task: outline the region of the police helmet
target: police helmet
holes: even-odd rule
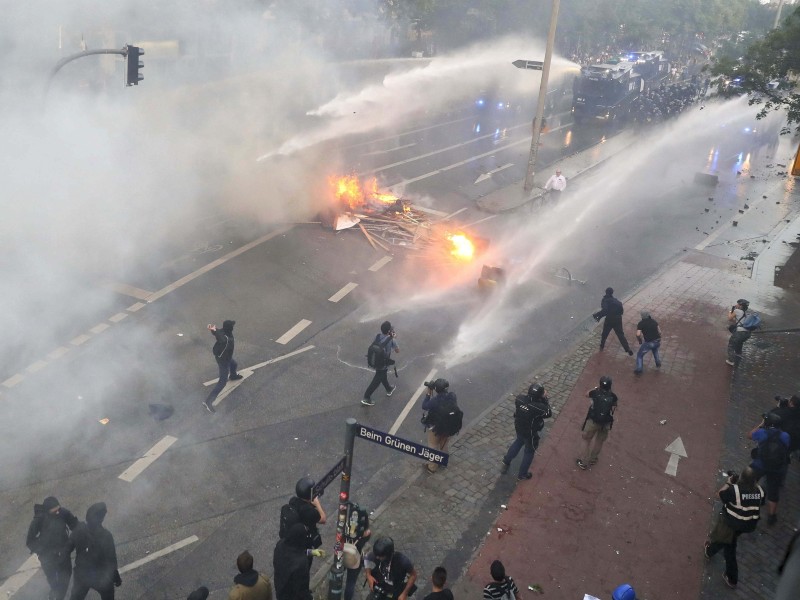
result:
[[[764,423],[766,427],[780,427],[782,419],[780,415],[773,412],[768,413],[764,414]]]
[[[607,391],[611,389],[612,385],[612,381],[611,377],[607,376],[602,376],[599,381],[599,385],[600,389]]]
[[[541,384],[532,384],[528,389],[528,396],[533,400],[541,399],[544,395],[545,390]]]
[[[749,301],[745,299],[738,299],[736,304],[740,305],[743,310],[747,310],[749,307]]]
[[[628,584],[622,584],[615,589],[612,593],[612,600],[636,600],[636,595],[634,589]]]
[[[449,382],[443,378],[439,378],[434,381],[434,388],[437,393],[441,393],[445,391],[449,386]]]
[[[388,537],[382,537],[377,540],[373,546],[373,554],[376,559],[381,560],[387,560],[391,558],[394,552],[394,543],[392,538]]]
[[[309,477],[302,477],[296,484],[295,491],[297,497],[305,500],[312,501],[313,499],[314,488],[317,483]]]

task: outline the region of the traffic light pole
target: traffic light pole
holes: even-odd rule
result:
[[[344,452],[345,460],[344,468],[341,475],[341,481],[336,529],[336,541],[334,547],[334,561],[328,576],[329,583],[328,600],[341,600],[343,595],[344,576],[345,572],[343,560],[343,549],[345,541],[346,523],[350,490],[350,486],[353,458],[354,444],[356,433],[357,421],[349,417],[346,421],[346,432]]]
[[[549,72],[550,68],[556,30],[560,0],[553,0],[550,24],[544,61],[542,71],[540,87],[536,114],[533,123],[533,133],[530,150],[524,185],[524,192],[530,192],[533,188],[533,180],[542,126],[542,122],[546,100]]]

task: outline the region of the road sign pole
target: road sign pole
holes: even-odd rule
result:
[[[536,114],[533,123],[533,133],[526,174],[524,185],[524,191],[529,192],[533,189],[533,181],[541,131],[542,120],[545,106],[549,73],[559,10],[560,0],[553,0],[551,16],[544,62],[543,66]]]
[[[345,541],[346,522],[348,507],[354,447],[357,423],[355,419],[349,417],[346,421],[346,431],[344,451],[345,461],[344,468],[341,475],[341,481],[336,529],[336,539],[334,547],[334,560],[328,578],[329,583],[328,594],[328,600],[341,600],[343,595],[343,587],[344,579],[343,548]]]

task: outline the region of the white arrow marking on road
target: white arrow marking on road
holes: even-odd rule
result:
[[[260,363],[247,367],[242,368],[240,372],[244,377],[244,373],[249,372],[251,373],[256,370],[263,367],[283,360],[315,348],[313,344],[294,351]],[[218,381],[218,378],[206,381],[203,385],[207,387],[214,384]],[[229,385],[233,386],[238,385],[235,381]]]
[[[423,383],[421,384],[402,411],[388,432],[391,436],[395,434],[410,411],[413,407],[417,399],[423,392],[426,389]],[[432,369],[427,376],[424,381],[431,381],[435,375],[437,371],[436,369]]]
[[[130,467],[117,477],[125,481],[131,482],[151,464],[161,456],[172,445],[177,441],[177,438],[167,435],[158,442]]]
[[[40,563],[38,559],[37,555],[33,554],[23,563],[21,567],[0,586],[0,595],[4,598],[11,597],[33,577],[40,567]]]
[[[513,166],[514,166],[513,162],[503,165],[487,172],[487,173],[482,174],[475,180],[474,184],[477,184],[483,181],[487,180],[491,178],[493,174],[504,170]]]
[[[242,375],[242,378],[233,382],[229,381],[212,403],[212,406],[216,407],[229,395],[237,388],[248,378],[253,374],[253,370],[239,370],[238,374]]]
[[[152,553],[144,558],[138,560],[119,568],[119,573],[122,574],[133,570],[145,564],[200,540],[195,534],[191,536],[162,549]]]
[[[680,436],[679,436],[665,448],[665,451],[670,452],[670,457],[664,473],[666,473],[672,476],[676,476],[679,461],[681,457],[686,458],[688,457],[684,446]]]

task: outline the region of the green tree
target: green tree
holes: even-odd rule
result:
[[[786,110],[788,123],[795,124],[800,131],[800,98],[794,80],[800,72],[800,7],[798,7],[775,29],[762,39],[750,45],[740,61],[729,58],[720,59],[713,67],[712,73],[730,78],[740,77],[742,90],[749,94],[750,105],[761,105],[757,118],[763,118],[770,112],[776,110]],[[774,82],[780,83],[776,89]]]

